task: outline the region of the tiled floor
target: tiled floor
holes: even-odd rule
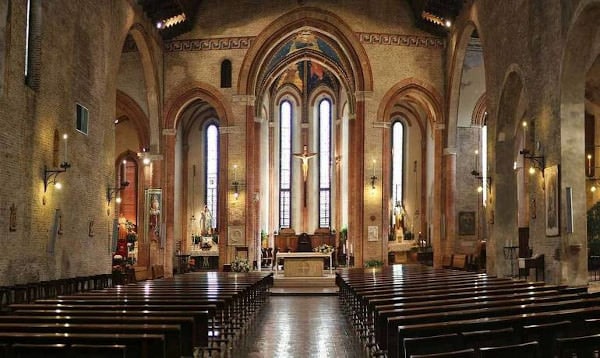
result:
[[[280,358],[285,357],[346,357],[351,358],[368,357],[367,353],[363,351],[352,329],[340,307],[337,296],[271,296],[259,315],[245,333],[239,337],[228,352],[227,357],[270,357]]]

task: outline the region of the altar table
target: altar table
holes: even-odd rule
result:
[[[276,269],[275,276],[279,273],[278,259],[283,259],[285,264],[284,275],[290,277],[318,277],[323,276],[323,259],[329,259],[329,273],[333,275],[332,255],[328,254],[313,252],[291,252],[287,253],[283,252],[278,252],[275,257]]]

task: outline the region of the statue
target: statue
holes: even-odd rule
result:
[[[396,202],[396,206],[394,208],[394,228],[396,235],[397,238],[403,238],[404,234],[404,225],[405,211],[402,203],[398,202]]]
[[[199,226],[200,230],[200,234],[203,236],[212,234],[212,215],[206,204],[203,209],[200,213]]]

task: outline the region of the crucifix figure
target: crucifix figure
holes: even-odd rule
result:
[[[308,160],[315,156],[318,153],[308,152],[307,147],[307,145],[303,145],[303,152],[301,153],[294,153],[293,155],[297,158],[301,159],[302,161],[302,169],[304,188],[304,205],[306,208],[306,190],[307,186],[306,185],[308,174]]]

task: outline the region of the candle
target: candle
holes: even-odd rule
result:
[[[353,244],[350,244],[350,253],[352,256],[353,252]]]
[[[588,163],[588,176],[592,177],[592,168],[591,161],[592,155],[590,154],[587,155]]]
[[[68,146],[67,142],[68,136],[69,135],[65,134],[63,135],[64,143],[64,162],[67,163],[67,150]]]
[[[123,180],[121,181],[126,182],[127,182],[127,178],[126,173],[127,169],[126,167],[127,161],[125,160],[123,160]]]
[[[372,161],[372,176],[375,177],[375,165],[376,161],[374,158]]]
[[[233,176],[234,182],[237,181],[237,166],[238,168],[237,163],[235,166],[234,164],[233,171]]]
[[[522,122],[523,132],[523,148],[526,149],[527,145],[527,122],[525,121]]]
[[[479,165],[478,156],[478,150],[475,150],[475,154],[474,165],[475,171],[479,172],[478,163]]]

